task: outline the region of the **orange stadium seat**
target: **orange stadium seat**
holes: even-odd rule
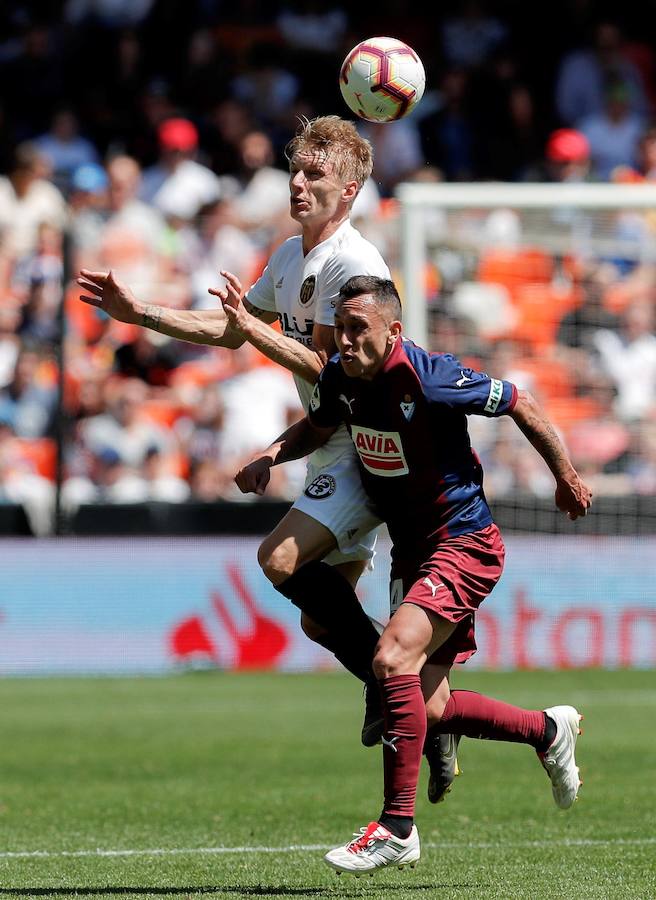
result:
[[[516,287],[532,283],[545,284],[551,281],[553,274],[553,261],[551,256],[543,250],[536,248],[525,248],[518,250],[513,250],[501,248],[495,248],[483,252],[479,260],[477,279],[482,282],[503,284],[512,293]]]
[[[545,410],[550,419],[566,433],[574,426],[583,421],[598,418],[602,413],[602,408],[599,403],[592,398],[568,396],[550,399],[545,405]]]
[[[165,429],[170,429],[181,416],[185,414],[185,409],[178,404],[156,400],[152,400],[141,405],[140,410],[140,414],[151,421],[159,425]]]
[[[558,400],[571,398],[574,384],[573,376],[569,365],[558,359],[542,356],[536,357],[523,357],[516,360],[514,365],[520,370],[529,373],[534,383],[536,391],[545,400]]]
[[[518,321],[511,334],[513,339],[531,347],[538,353],[554,344],[558,326],[563,316],[581,303],[582,293],[576,288],[559,289],[550,283],[540,284],[533,283],[516,287],[512,294],[514,305],[519,317]]]
[[[56,442],[51,438],[42,438],[34,439],[16,438],[16,444],[23,459],[30,463],[38,474],[51,481],[55,481],[56,473],[57,453]]]

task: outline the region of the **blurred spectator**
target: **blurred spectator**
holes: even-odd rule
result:
[[[97,251],[108,216],[108,189],[109,181],[106,170],[100,165],[93,162],[80,166],[73,172],[68,200],[71,233],[73,249],[76,254],[73,264],[76,270],[82,267],[96,268]]]
[[[220,280],[219,271],[226,270],[236,274],[246,289],[255,280],[257,267],[261,260],[260,254],[249,234],[234,224],[233,204],[229,201],[218,200],[201,208],[198,218],[199,222],[193,252],[193,264],[190,270],[190,275],[194,307],[199,309],[216,307],[216,298],[208,293],[208,288]]]
[[[193,159],[198,149],[198,133],[194,124],[186,118],[170,118],[161,123],[158,130],[160,153],[159,161],[144,172],[140,195],[145,202],[151,203],[166,216],[188,221],[196,216],[201,206],[217,199],[221,193],[221,181],[211,170]]]
[[[96,416],[92,416],[81,423],[80,434],[85,447],[91,452],[97,454],[111,448],[118,456],[120,461],[129,467],[136,469],[141,466],[152,447],[164,453],[174,449],[174,441],[171,435],[143,414],[142,408],[150,394],[148,386],[134,377],[123,380],[111,380],[105,388],[106,411]]]
[[[34,139],[33,144],[49,161],[52,171],[52,180],[66,196],[71,186],[71,179],[75,170],[82,165],[98,163],[98,154],[94,145],[79,133],[79,124],[75,113],[69,108],[62,108],[53,115],[49,130]]]
[[[543,124],[529,85],[519,78],[516,60],[507,52],[498,52],[479,73],[473,84],[473,103],[477,134],[477,155],[481,176],[497,180],[511,181],[525,179],[526,170],[535,166],[542,156],[543,134]]]
[[[35,467],[22,451],[21,441],[16,439],[12,428],[0,418],[0,503],[20,504],[24,507],[32,532],[37,536],[45,536],[52,533],[54,521],[55,489],[52,483],[37,472]]]
[[[392,196],[396,185],[420,168],[425,163],[417,122],[411,117],[383,124],[366,122],[358,123],[358,131],[372,144],[374,155],[373,178],[382,196],[387,197]]]
[[[137,161],[127,155],[120,155],[111,159],[106,167],[109,180],[109,211],[110,215],[107,227],[108,232],[115,228],[129,235],[140,244],[146,243],[155,249],[161,240],[164,227],[164,221],[160,213],[138,198],[141,182],[141,170]]]
[[[426,162],[440,170],[448,181],[463,181],[472,179],[476,171],[475,144],[475,134],[470,110],[468,93],[469,81],[467,73],[462,70],[452,69],[445,74],[441,83],[438,99],[439,105],[438,109],[421,119],[418,125],[421,139],[421,147]]]
[[[442,29],[442,48],[446,60],[453,67],[473,68],[481,66],[507,35],[507,28],[500,20],[486,12],[485,5],[481,0],[465,0],[460,13],[446,19]]]
[[[602,21],[594,26],[591,47],[573,51],[562,59],[558,69],[555,98],[557,112],[564,124],[574,126],[590,116],[604,113],[606,90],[609,81],[621,81],[627,86],[627,102],[629,111],[644,117],[650,111],[641,74],[624,52],[624,39],[620,28],[612,22]]]
[[[656,495],[656,410],[651,410],[651,416],[648,420],[641,423],[639,427],[634,428],[632,434],[631,454],[627,465],[627,473],[631,481],[631,488],[639,494],[650,495]]]
[[[605,308],[604,301],[605,293],[608,289],[612,270],[608,267],[600,266],[586,271],[580,280],[579,285],[582,290],[582,302],[563,316],[559,324],[556,340],[564,358],[581,372],[591,360],[596,351],[596,336],[600,329],[616,331],[619,325],[618,317]]]
[[[227,497],[232,493],[234,473],[229,473],[213,459],[202,459],[192,464],[189,481],[192,499],[204,502],[213,502]]]
[[[635,166],[627,165],[618,165],[611,173],[611,181],[618,183],[638,183],[644,181],[656,181],[656,128],[652,126],[644,130],[637,146]]]
[[[15,273],[15,284],[20,277],[24,284],[22,315],[19,333],[22,339],[36,345],[46,343],[55,343],[59,340],[61,328],[58,316],[62,299],[62,283],[63,265],[61,232],[46,223],[39,228],[37,248],[30,257],[23,258]]]
[[[176,94],[185,109],[194,115],[201,116],[224,96],[224,86],[230,78],[231,71],[229,65],[231,48],[227,46],[219,46],[218,41],[210,28],[198,28],[191,36],[188,44],[186,64],[177,85]]]
[[[621,82],[614,82],[607,85],[604,109],[581,120],[578,126],[589,142],[594,173],[598,179],[605,181],[609,179],[613,170],[619,166],[635,167],[637,160],[639,142],[645,129],[645,121],[643,117],[630,109],[628,86]]]
[[[17,437],[26,438],[40,438],[50,434],[53,422],[57,397],[56,384],[47,369],[44,357],[37,351],[27,346],[23,346],[16,360],[12,378],[0,392],[0,421],[9,426]]]
[[[143,462],[139,465],[128,465],[118,452],[110,446],[91,453],[89,476],[72,476],[66,480],[63,490],[63,500],[70,513],[82,503],[139,503],[151,501],[170,502],[183,502],[189,498],[190,490],[187,482],[172,472],[156,446],[147,448]]]
[[[288,48],[309,51],[314,58],[319,54],[331,54],[341,50],[343,40],[348,24],[348,20],[345,10],[340,6],[329,6],[319,0],[297,0],[293,3],[284,3],[275,21],[283,40]]]
[[[160,258],[164,251],[166,221],[160,212],[139,199],[137,195],[141,184],[141,170],[135,159],[125,155],[119,155],[108,161],[107,172],[109,181],[108,194],[108,216],[100,237],[97,252],[100,265],[107,268],[117,268],[127,277],[149,286],[153,291],[153,281],[161,281]]]
[[[3,85],[3,96],[14,124],[15,132],[21,142],[47,129],[52,112],[64,95],[63,68],[61,64],[61,47],[57,39],[57,31],[42,20],[32,22],[29,13],[24,19],[24,29],[20,36],[21,50],[0,67],[0,80]]]
[[[180,363],[181,354],[179,350],[179,343],[168,339],[149,330],[140,328],[133,339],[117,347],[114,356],[114,370],[126,378],[138,378],[153,387],[168,387],[172,373]]]
[[[205,144],[212,163],[213,170],[221,175],[226,174],[235,174],[239,171],[241,163],[240,146],[243,138],[257,127],[248,106],[232,97],[227,97],[208,110],[205,120]]]
[[[285,116],[287,108],[295,102],[300,90],[299,79],[284,65],[281,50],[272,43],[262,43],[253,45],[245,70],[237,75],[230,84],[230,90],[237,100],[247,105],[261,127],[275,128],[279,120]],[[316,72],[311,76],[316,78]]]
[[[599,354],[601,366],[615,385],[617,392],[615,410],[620,419],[627,421],[639,419],[656,403],[656,335],[654,331],[654,304],[640,302],[630,304],[624,311],[621,318],[621,327],[619,332],[608,329],[601,330],[594,337],[595,348]]]
[[[590,173],[590,145],[586,136],[576,129],[562,128],[554,131],[549,135],[544,150],[544,158],[537,166],[529,168],[525,173],[524,181],[576,183],[588,180]]]
[[[62,229],[67,219],[66,204],[61,193],[47,178],[47,167],[42,155],[32,143],[22,143],[16,148],[12,169],[7,177],[0,177],[0,229],[3,237],[4,251],[14,258],[19,258],[33,251],[36,247],[38,239],[38,230],[41,224],[46,223]]]
[[[289,219],[290,200],[288,172],[276,167],[273,143],[264,131],[251,131],[242,138],[239,144],[240,166],[237,175],[238,186],[231,208],[235,225],[247,231],[250,237],[259,248],[265,250],[269,246],[273,232],[281,218]]]
[[[4,298],[0,303],[0,389],[4,388],[12,381],[16,363],[20,350],[21,342],[18,336],[17,332],[21,319],[21,314],[17,302]]]
[[[236,374],[222,383],[221,390],[223,409],[223,428],[219,437],[219,457],[236,471],[246,458],[269,443],[303,413],[292,378],[289,373],[278,366],[264,365],[254,365],[256,354],[250,345],[246,344],[232,353],[236,367]],[[245,408],[249,408],[249,415],[244,415]]]

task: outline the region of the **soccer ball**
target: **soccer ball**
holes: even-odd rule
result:
[[[345,102],[357,116],[368,121],[382,123],[399,119],[410,113],[422,98],[425,85],[425,74],[423,65],[415,51],[402,41],[387,37],[375,37],[360,42],[347,54],[340,71],[340,89]]]

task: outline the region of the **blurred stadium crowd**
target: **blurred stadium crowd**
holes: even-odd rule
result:
[[[69,0],[65,3],[17,2],[0,10],[0,501],[25,503],[40,534],[51,529],[55,478],[60,338],[65,331],[63,401],[66,438],[62,502],[71,510],[81,503],[236,499],[232,477],[240,462],[301,414],[291,378],[247,347],[237,352],[171,341],[157,333],[116,323],[80,303],[70,278],[81,267],[115,270],[144,299],[183,308],[213,306],[219,268],[234,271],[247,286],[258,276],[271,250],[296,230],[289,216],[284,149],[301,115],[346,114],[336,77],[344,54],[365,35],[394,34],[415,46],[427,68],[427,92],[415,115],[388,126],[358,125],[374,146],[377,164],[354,209],[354,223],[378,246],[399,276],[398,209],[393,190],[400,181],[652,181],[656,179],[656,21],[652,3],[627,4],[620,19],[606,15],[599,2],[559,2],[542,11],[522,2],[451,2],[414,20],[397,0],[356,11],[341,3],[245,1],[229,5],[212,0]],[[437,210],[427,221],[432,262],[426,277],[431,322],[430,349],[454,351],[464,361],[533,390],[566,437],[576,465],[598,494],[654,493],[656,489],[656,254],[649,250],[656,225],[653,215],[619,214],[604,224],[605,251],[578,255],[556,241],[539,246],[523,237],[530,224],[505,209],[488,214],[482,244],[457,243],[458,224]],[[486,466],[488,494],[550,493],[552,480],[537,456],[519,442],[510,422],[473,423],[473,438]],[[278,471],[269,495],[291,499],[303,484],[301,467]],[[565,211],[535,233],[561,235],[575,213]]]

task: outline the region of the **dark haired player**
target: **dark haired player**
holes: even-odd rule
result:
[[[327,853],[325,861],[339,872],[367,873],[383,866],[413,864],[420,856],[419,836],[413,822],[417,780],[429,718],[429,735],[444,732],[472,737],[526,743],[534,747],[551,781],[554,800],[561,809],[572,807],[580,785],[574,753],[581,715],[572,706],[556,706],[543,710],[526,710],[468,691],[450,690],[447,675],[454,662],[462,662],[475,652],[474,627],[476,610],[501,577],[505,549],[483,493],[483,470],[469,440],[466,415],[511,416],[548,465],[556,480],[555,504],[573,520],[586,514],[592,495],[574,469],[559,438],[531,395],[512,384],[466,368],[451,354],[431,354],[402,338],[400,301],[393,282],[373,276],[355,276],[342,287],[335,311],[335,334],[339,353],[327,363],[315,387],[308,416],[293,427],[236,476],[242,491],[264,490],[271,466],[305,454],[325,441],[344,422],[358,454],[363,484],[379,515],[387,522],[393,545],[391,579],[392,616],[378,643],[372,665],[381,689],[384,713],[384,803],[381,815],[362,830],[356,839]],[[425,707],[420,674],[426,665],[435,668],[432,693]]]

